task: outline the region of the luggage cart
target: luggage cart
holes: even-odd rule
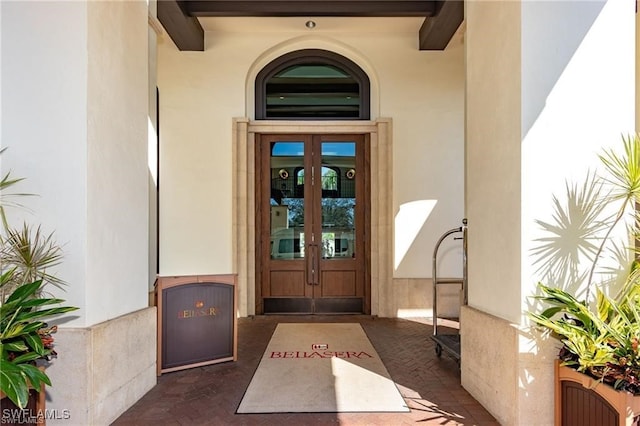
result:
[[[444,334],[438,333],[437,290],[440,285],[457,284],[462,286],[463,298],[462,305],[467,305],[467,223],[467,219],[462,219],[463,226],[449,230],[442,235],[435,246],[433,254],[433,333],[432,338],[436,343],[435,353],[440,358],[444,349],[449,354],[459,363],[461,354],[460,345],[460,334]],[[462,235],[453,239],[462,239],[463,249],[463,267],[462,278],[439,278],[437,274],[437,257],[439,248],[442,242],[449,236],[460,232]]]

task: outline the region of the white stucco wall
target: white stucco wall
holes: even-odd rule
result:
[[[156,31],[160,31],[160,36],[162,36],[162,30],[161,25],[157,19],[157,0],[149,0],[149,14],[154,23],[158,27],[154,28],[149,24],[148,31],[148,131],[147,137],[148,141],[148,159],[149,205],[149,268],[148,272],[149,280],[149,291],[153,293],[155,280],[158,270],[158,255],[157,250],[158,220],[158,154],[157,85],[157,43],[158,35]]]
[[[320,48],[334,51],[350,58],[369,73],[372,84],[372,119],[381,116],[393,118],[394,140],[393,199],[380,201],[392,203],[396,215],[402,206],[409,206],[411,224],[403,229],[405,255],[397,258],[395,277],[428,277],[431,273],[431,256],[435,242],[444,231],[461,224],[463,206],[463,47],[457,38],[445,52],[422,52],[417,49],[417,36],[421,19],[315,19],[317,26],[312,32],[303,26],[306,19],[273,19],[228,18],[205,20],[206,52],[179,52],[168,37],[160,43],[158,76],[161,107],[161,243],[161,275],[178,275],[233,272],[231,245],[232,196],[231,121],[233,117],[253,116],[253,76],[269,61],[288,51],[306,48]],[[460,253],[452,249],[441,265],[443,274],[455,275],[460,269]],[[412,212],[409,202],[429,200]]]
[[[2,147],[2,137],[1,139],[2,131],[2,95],[1,97],[2,89],[2,84],[1,86],[2,78],[2,36],[1,25],[0,27],[0,147]],[[0,26],[2,22],[2,4],[0,1]],[[0,155],[0,172],[2,169],[2,158]]]
[[[547,218],[551,212],[551,194],[564,191],[565,179],[583,176],[589,167],[597,164],[596,152],[603,146],[619,145],[621,134],[633,131],[634,109],[634,66],[633,60],[634,27],[629,5],[613,2],[605,7],[603,2],[471,2],[468,6],[467,65],[467,210],[470,222],[470,304],[478,309],[518,323],[523,305],[535,282],[530,251],[537,236],[533,220]],[[496,303],[495,294],[501,294],[500,303]]]
[[[69,412],[71,419],[49,419],[49,424],[108,424],[152,387],[156,380],[156,308],[148,308],[149,268],[149,171],[147,162],[148,90],[148,64],[147,3],[143,1],[73,2],[40,2],[2,2],[1,28],[2,42],[2,113],[1,145],[8,148],[2,159],[2,175],[9,170],[27,179],[15,190],[39,195],[21,199],[30,211],[13,209],[9,212],[12,224],[20,224],[23,220],[54,234],[64,253],[63,263],[53,272],[68,283],[64,290],[46,289],[80,310],[50,322],[60,325],[54,341],[59,355],[46,370],[54,386],[47,389],[47,409]],[[118,368],[119,359],[134,359]]]
[[[39,194],[24,200],[32,213],[14,210],[10,213],[15,224],[24,220],[36,225],[41,223],[45,232],[55,231],[56,240],[64,247],[64,261],[56,273],[69,283],[65,291],[49,290],[80,309],[75,320],[68,322],[66,326],[88,326],[148,306],[148,272],[147,61],[147,4],[142,2],[3,2],[2,25],[3,44],[2,49],[2,145],[9,148],[3,156],[3,168],[28,179],[20,185],[20,191]]]
[[[117,2],[89,2],[88,13],[88,172],[87,228],[88,244],[87,268],[88,272],[87,317],[90,325],[148,306],[149,220],[147,142],[148,120],[148,14],[146,2],[121,1]]]
[[[614,148],[620,153],[622,134],[627,135],[635,130],[635,8],[633,2],[593,2],[523,2],[522,9],[522,233],[522,290],[521,307],[523,312],[542,309],[529,297],[536,294],[536,282],[542,281],[549,285],[560,286],[583,298],[585,286],[562,282],[551,282],[537,271],[536,258],[532,253],[542,237],[548,237],[534,221],[539,219],[553,224],[552,193],[566,206],[566,181],[583,184],[589,169],[602,168],[598,156],[604,148]],[[543,411],[551,422],[551,411],[543,409],[553,404],[551,372],[557,350],[555,341],[539,339],[529,335],[525,327],[519,340],[520,370],[518,423],[525,424]],[[624,226],[616,229],[620,244],[626,244],[628,240]],[[594,284],[607,280],[596,275]],[[530,395],[545,395],[533,400]],[[616,292],[603,287],[610,295]],[[573,229],[574,224],[562,225]],[[521,324],[527,325],[525,316]]]
[[[465,39],[466,59],[466,213],[469,221],[468,242],[468,289],[469,305],[496,316],[518,321],[520,314],[520,204],[521,200],[520,89],[520,2],[466,2],[467,33]]]
[[[537,219],[551,221],[552,212],[551,193],[557,196],[562,203],[566,198],[566,181],[582,184],[589,169],[601,167],[598,157],[603,148],[621,148],[621,135],[629,135],[635,129],[635,20],[634,5],[627,2],[594,2],[522,3],[522,113],[523,117],[522,140],[522,242],[522,286],[523,296],[534,294],[536,281],[541,279],[533,264],[537,259],[530,253],[539,243],[534,240],[543,236],[539,227],[533,223]],[[522,299],[522,309],[527,309],[529,301]],[[547,48],[555,40],[556,49]],[[620,228],[620,234],[624,237],[626,229]]]
[[[535,219],[551,221],[553,194],[564,204],[567,180],[581,183],[588,169],[598,166],[597,154],[605,147],[620,147],[622,134],[632,132],[635,122],[635,14],[633,1],[524,2],[467,2],[467,160],[467,212],[470,221],[469,258],[469,302],[476,310],[464,309],[462,335],[473,339],[473,347],[463,347],[462,383],[503,425],[553,424],[553,361],[557,353],[553,340],[544,340],[527,327],[525,312],[531,309],[537,281],[543,278],[537,273],[532,250],[543,235]],[[516,383],[500,381],[500,373],[506,369],[517,371]],[[488,205],[499,206],[490,217],[483,208]],[[501,340],[499,336],[506,333],[514,334],[510,341]],[[473,324],[465,323],[464,318],[473,318]],[[496,353],[500,355],[500,363],[495,362]],[[509,182],[499,182],[496,175]]]
[[[2,33],[2,127],[1,144],[8,149],[2,156],[2,173],[11,170],[14,175],[28,178],[19,187],[20,191],[39,195],[21,200],[31,208],[31,213],[14,209],[7,211],[13,223],[18,224],[24,220],[36,225],[41,224],[45,233],[55,231],[56,240],[64,246],[64,262],[56,273],[69,283],[65,293],[58,292],[59,296],[75,306],[86,308],[88,270],[86,266],[87,240],[86,236],[87,222],[87,109],[87,5],[82,3],[26,2],[2,2],[2,21],[0,26]],[[76,324],[85,325],[87,310],[83,309]],[[66,16],[64,20],[50,19],[52,16]]]

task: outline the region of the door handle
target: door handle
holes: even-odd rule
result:
[[[314,254],[313,258],[314,262],[314,280],[313,284],[315,285],[319,285],[319,278],[320,270],[319,272],[320,264],[319,266],[320,260],[319,248],[318,244],[314,244]]]
[[[307,247],[306,265],[307,273],[307,284],[309,285],[313,285],[313,273],[314,275],[313,266],[314,262],[313,261],[313,250],[311,245],[310,243]]]
[[[307,247],[308,252],[307,261],[307,283],[310,285],[317,285],[319,284],[317,276],[318,274],[318,245],[314,243],[310,243]]]

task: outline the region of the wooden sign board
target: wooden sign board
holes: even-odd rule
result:
[[[158,313],[158,375],[168,372],[222,362],[237,360],[236,281],[235,275],[216,275],[212,276],[160,277],[156,285],[156,290]]]

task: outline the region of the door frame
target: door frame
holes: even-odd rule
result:
[[[382,118],[372,121],[254,121],[247,118],[235,118],[232,123],[233,185],[232,212],[233,219],[232,238],[233,244],[232,251],[234,270],[238,277],[238,315],[244,317],[262,313],[260,305],[261,295],[256,274],[256,226],[255,147],[257,134],[266,133],[282,134],[286,133],[323,134],[364,134],[367,141],[370,178],[368,185],[370,190],[369,252],[368,278],[366,286],[365,310],[367,314],[389,317],[396,317],[393,282],[393,232],[392,175],[392,119]]]

